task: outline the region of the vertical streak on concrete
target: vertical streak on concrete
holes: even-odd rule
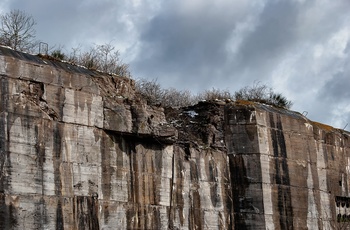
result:
[[[165,208],[160,210],[160,223],[161,229],[166,229],[170,226],[172,226],[171,223],[172,220],[169,219],[169,215],[171,211],[169,206],[168,206],[171,202],[170,190],[172,189],[171,184],[172,172],[168,170],[171,167],[173,158],[175,157],[174,152],[173,146],[169,145],[170,146],[165,147],[162,154],[160,162],[161,162],[160,175],[161,184],[159,192],[159,205],[163,206],[164,207],[169,207],[168,210]]]
[[[176,212],[176,216],[175,220],[178,224],[174,225],[179,227],[184,226],[184,215],[183,210],[184,212],[184,199],[183,195],[184,185],[184,180],[182,172],[184,166],[183,165],[184,161],[182,155],[178,154],[177,157],[176,163],[174,162],[176,166],[175,168],[175,172],[174,172],[176,180],[175,187],[175,196],[176,204],[178,208],[173,210]]]
[[[135,143],[127,143],[123,139],[123,143],[125,143],[125,145],[123,149],[127,154],[129,158],[129,175],[130,177],[128,186],[128,190],[129,194],[128,195],[128,202],[131,203],[139,203],[136,201],[137,195],[136,197],[137,190],[135,189],[137,189],[135,181],[138,175],[136,171],[135,170],[137,169],[135,161],[136,161],[136,156],[135,158],[136,152],[135,147]],[[132,209],[127,209],[126,218],[127,216],[127,229],[130,229],[135,228],[135,225],[138,224],[137,218],[136,211],[134,213]]]
[[[8,184],[5,170],[6,166],[6,162],[9,161],[8,155],[9,153],[8,127],[7,114],[5,111],[7,111],[8,103],[8,83],[7,79],[3,78],[0,78],[0,91],[1,89],[0,98],[0,193],[4,193],[7,188],[8,188]]]
[[[59,123],[54,123],[53,130],[53,153],[52,155],[53,159],[54,175],[54,183],[55,195],[57,200],[56,215],[56,230],[63,230],[64,228],[64,222],[62,206],[62,183],[60,170],[61,164],[61,154],[62,140],[62,136]]]
[[[342,196],[346,196],[347,192],[346,194],[346,188],[345,184],[346,186],[345,181],[346,181],[344,177],[344,173],[341,173],[341,179],[342,187],[341,185],[342,192]]]
[[[274,116],[271,112],[270,114],[271,138],[273,150],[275,165],[276,174],[275,175],[274,182],[277,187],[277,196],[279,216],[280,229],[293,229],[293,212],[291,198],[290,180],[289,173],[289,169],[287,159],[288,159],[286,145],[283,130],[281,119],[280,115],[277,115],[277,121],[275,125]]]
[[[269,144],[266,140],[267,140],[268,134],[267,128],[268,127],[264,126],[262,127],[258,127],[258,128],[260,132],[258,132],[260,141],[259,139],[260,159],[261,164],[262,184],[263,203],[264,211],[264,215],[266,227],[267,230],[273,230],[276,228],[275,227],[273,219],[273,214],[272,191],[271,185],[270,168],[270,160],[269,155],[270,151]]]
[[[227,147],[229,162],[230,177],[232,189],[233,219],[234,229],[266,229],[264,214],[263,210],[264,208],[262,181],[262,166],[260,160],[260,149],[258,135],[258,127],[256,117],[256,110],[245,107],[234,108],[230,107],[226,107],[225,112],[225,140]]]
[[[226,164],[224,189],[226,193],[226,199],[222,202],[224,202],[225,211],[227,215],[225,226],[226,226],[226,229],[233,229],[234,227],[234,215],[233,200],[233,196],[232,191],[233,191],[231,182],[230,167],[230,159],[228,155],[226,155]]]
[[[218,196],[219,192],[219,187],[217,182],[216,184],[216,182],[219,177],[216,162],[215,164],[215,159],[211,158],[209,161],[209,172],[208,181],[212,183],[210,186],[210,196],[213,207],[215,208],[219,207],[220,201],[220,196]]]
[[[321,142],[317,143],[316,141],[316,149],[318,150],[317,155],[317,164],[319,183],[320,196],[321,210],[321,214],[320,216],[323,221],[322,220],[323,228],[324,229],[331,229],[330,223],[331,213],[330,204],[330,200],[327,183],[327,174],[326,167],[325,154],[326,154],[323,149],[324,148],[322,143]]]
[[[6,74],[7,61],[6,63],[4,56],[0,56],[0,75],[2,74]]]
[[[308,190],[308,206],[307,225],[308,229],[319,229],[317,217],[318,217],[318,213],[315,201],[315,198],[313,190],[314,190],[314,185],[313,178],[311,170],[310,156],[309,155],[308,170],[307,184]]]
[[[349,180],[350,170],[350,157],[346,157],[346,175],[344,188],[346,185],[346,192],[347,190],[346,194],[349,194],[350,190],[350,185],[348,181]],[[344,151],[345,155],[347,151],[345,149]]]
[[[44,129],[42,128],[42,124],[38,123],[40,124],[38,124],[34,126],[35,130],[36,144],[35,142],[36,158],[36,166],[37,170],[36,177],[36,181],[38,184],[38,188],[41,188],[41,191],[37,191],[37,193],[41,195],[40,201],[35,203],[36,207],[36,212],[35,216],[37,224],[39,229],[44,229],[47,221],[46,210],[46,206],[44,196],[45,196],[44,191],[44,174],[45,152],[45,136]],[[43,125],[44,126],[46,126],[46,122],[44,120]],[[33,122],[31,121],[31,123],[35,123]]]
[[[229,158],[229,164],[231,181],[233,197],[233,201],[234,221],[234,229],[243,229],[241,230],[247,229],[247,226],[244,219],[241,214],[241,207],[240,203],[243,203],[239,200],[244,198],[245,197],[245,193],[248,183],[247,178],[247,174],[246,169],[244,165],[244,160],[242,156],[243,155],[230,155]]]
[[[190,204],[189,217],[188,215],[189,221],[189,228],[192,229],[201,229],[202,227],[202,217],[200,212],[201,208],[201,202],[199,190],[200,171],[197,160],[193,161],[190,161],[191,179],[191,183],[193,187],[192,191],[190,193]]]
[[[9,128],[8,116],[6,112],[8,108],[8,97],[9,91],[8,82],[6,78],[0,78],[0,227],[7,229],[11,229],[17,226],[18,222],[16,215],[16,210],[13,205],[6,202],[6,192],[9,192],[9,179],[11,171],[9,170],[11,167],[9,144],[10,139],[9,134]]]
[[[168,228],[171,229],[174,224],[173,222],[175,218],[173,217],[175,216],[173,208],[174,192],[175,184],[174,177],[175,171],[174,173],[175,167],[175,157],[173,153],[172,155],[171,172],[170,190],[170,194],[169,209],[168,224]]]
[[[110,143],[109,139],[115,137],[111,137],[106,134],[102,134],[102,142],[100,146],[101,150],[101,187],[102,197],[103,201],[110,200],[111,192],[111,182],[112,170],[110,166],[111,162],[110,151],[109,152],[110,147]],[[109,217],[109,212],[108,205],[103,204],[102,211],[104,219],[104,224],[108,225]]]

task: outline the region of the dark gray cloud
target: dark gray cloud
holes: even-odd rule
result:
[[[322,88],[317,96],[322,100],[324,100],[332,104],[336,104],[337,102],[341,102],[348,101],[350,98],[350,89],[349,91],[350,83],[350,79],[348,73],[342,71],[334,75],[330,80],[326,81],[323,88]]]
[[[187,87],[192,87],[199,81],[213,82],[216,78],[221,78],[217,73],[227,60],[226,43],[235,27],[238,20],[237,11],[234,4],[224,4],[216,6],[212,4],[198,3],[193,6],[188,6],[183,0],[176,3],[172,3],[164,6],[163,10],[159,14],[154,16],[147,26],[143,29],[140,35],[141,48],[139,58],[134,61],[135,67],[143,76],[148,74],[156,77],[165,84],[170,78],[177,78],[180,85],[183,77],[189,80]]]
[[[265,63],[278,58],[292,45],[297,42],[296,38],[295,29],[297,25],[298,7],[297,3],[290,1],[274,1],[266,4],[262,12],[259,16],[255,30],[246,37],[241,46],[239,51],[240,65],[250,66],[248,68],[256,68],[265,65]]]
[[[110,42],[119,49],[125,61],[129,62],[134,78],[156,78],[165,87],[172,87],[191,90],[195,93],[214,87],[233,91],[257,81],[267,84],[294,101],[293,109],[301,112],[308,111],[308,118],[343,128],[350,118],[350,96],[347,88],[350,84],[350,61],[350,18],[349,14],[350,4],[349,0],[251,0],[219,0],[215,1],[187,0],[136,0],[124,1],[102,0],[98,1],[86,0],[69,1],[65,0],[53,0],[49,1],[39,0],[5,0],[0,2],[1,10],[20,9],[32,14],[37,21],[37,34],[39,39],[52,45],[61,44],[68,49],[79,44],[85,46]]]
[[[346,56],[345,60],[342,63],[344,68],[339,68],[339,72],[334,73],[334,74],[331,78],[324,82],[323,86],[319,90],[316,96],[321,103],[323,115],[324,117],[322,118],[339,127],[342,128],[347,124],[350,123],[350,89],[349,91],[350,83],[350,79],[349,75],[350,71],[350,67],[348,63],[350,63],[350,56]]]

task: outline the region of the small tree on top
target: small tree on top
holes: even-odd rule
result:
[[[22,11],[18,10],[12,10],[11,12],[6,14],[0,15],[1,24],[0,25],[0,42],[4,45],[8,46],[15,50],[22,51],[32,51],[36,45],[35,38],[35,31],[34,27],[36,23],[32,16],[29,15]]]

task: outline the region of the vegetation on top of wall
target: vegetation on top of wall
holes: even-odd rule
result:
[[[230,94],[232,93],[227,90],[224,90],[213,88],[209,90],[206,90],[203,92],[194,97],[194,99],[196,102],[201,101],[206,101],[225,100],[234,100],[234,95]]]
[[[139,98],[143,98],[148,104],[153,105],[159,105],[165,107],[185,107],[191,105],[195,103],[194,99],[190,91],[182,91],[172,88],[167,89],[163,89],[159,83],[155,80],[150,80],[142,79],[136,81],[136,94]]]
[[[83,49],[80,47],[73,48],[71,53],[66,54],[61,47],[56,48],[48,54],[48,58],[52,58],[57,60],[66,61],[72,64],[84,66],[89,69],[98,70],[107,73],[119,75],[119,76],[130,77],[129,65],[122,62],[119,51],[115,49],[115,47],[108,43],[100,45],[95,45],[87,49]],[[14,50],[24,52],[34,53],[40,43],[36,39],[35,25],[36,25],[34,18],[23,11],[17,10],[13,10],[8,13],[0,15],[0,44],[11,48]]]
[[[83,66],[89,69],[96,70],[107,73],[114,74],[125,77],[130,77],[129,65],[122,62],[119,51],[115,50],[115,47],[109,43],[98,45],[96,44],[88,49],[83,49],[80,47],[72,48],[71,52],[67,54],[64,52],[62,47],[59,47],[53,50],[50,54],[53,58],[63,61],[66,61],[73,64]]]
[[[260,84],[260,82],[256,82],[253,86],[248,86],[244,87],[234,93],[235,100],[244,100],[257,102],[272,105],[278,107],[289,109],[290,109],[292,105],[291,101],[287,100],[287,98],[280,93],[275,93],[272,88],[268,86],[265,84]]]
[[[255,102],[267,104],[281,108],[290,109],[292,102],[286,99],[282,94],[274,92],[271,87],[257,83],[250,87],[248,86],[237,91],[233,94],[226,90],[215,89],[207,90],[197,95],[193,95],[188,91],[177,90],[173,88],[167,89],[163,89],[159,83],[155,80],[147,80],[144,79],[136,81],[136,92],[139,97],[147,101],[148,104],[153,105],[160,105],[164,107],[184,107],[193,105],[201,101],[215,101],[219,100],[226,101],[240,101]]]
[[[251,87],[247,86],[237,91],[233,94],[226,90],[215,89],[207,90],[197,95],[193,95],[187,90],[183,91],[172,88],[164,89],[154,80],[138,80],[136,86],[136,93],[147,101],[150,105],[161,105],[165,107],[183,107],[192,105],[200,101],[227,100],[243,100],[263,103],[287,109],[291,108],[292,102],[286,99],[282,94],[274,92],[271,88],[266,85],[257,83]],[[61,47],[53,49],[47,57],[55,60],[66,61],[72,64],[83,66],[89,69],[101,71],[107,73],[125,77],[130,77],[129,66],[121,61],[119,51],[114,49],[116,48],[109,43],[99,45],[95,45],[86,50],[80,47],[72,48],[71,52],[66,54]],[[8,46],[15,50],[27,52],[32,52],[39,42],[35,40],[35,31],[34,27],[36,23],[33,17],[20,10],[14,10],[0,16],[0,44]]]

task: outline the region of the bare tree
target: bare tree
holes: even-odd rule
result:
[[[117,51],[113,53],[111,52],[116,48],[111,45],[112,44],[107,43],[107,44],[100,45],[96,45],[96,48],[95,48],[99,57],[99,65],[101,70],[105,72],[112,72],[112,70],[114,67],[119,61],[119,52]]]
[[[36,23],[32,16],[29,15],[22,11],[18,10],[12,10],[11,12],[0,16],[1,23],[0,28],[0,41],[3,45],[7,45],[15,50],[24,51],[32,51],[36,45],[35,38],[35,31],[34,27]]]
[[[77,64],[84,66],[89,69],[99,69],[99,59],[95,48],[90,48],[89,50],[85,51],[78,56],[78,62]]]
[[[100,45],[96,45],[95,48],[97,56],[98,62],[98,69],[103,71],[104,72],[112,73],[116,74],[120,76],[124,76],[126,77],[130,75],[129,68],[129,66],[121,61],[119,51],[114,51],[115,47],[110,44],[111,43],[105,43],[107,44]]]
[[[67,55],[62,52],[62,49],[57,49],[52,52],[51,55],[59,59],[65,60],[69,62],[74,64],[83,66],[87,68],[101,71],[106,73],[115,74],[124,77],[130,77],[129,65],[122,62],[120,58],[120,54],[119,51],[114,51],[115,47],[108,43],[101,45],[94,45],[88,49],[84,49],[80,46],[73,48],[71,53]]]

